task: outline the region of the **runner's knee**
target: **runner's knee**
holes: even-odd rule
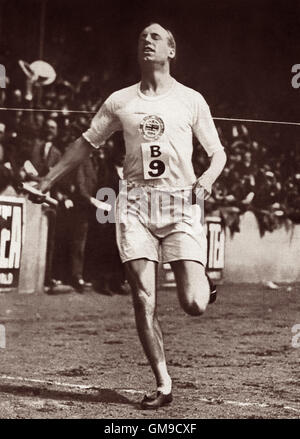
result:
[[[152,289],[155,288],[155,285],[152,281],[152,279],[146,280],[148,279],[142,279],[140,271],[136,270],[133,266],[127,266],[127,275],[133,294],[134,299],[141,304],[145,303],[146,306],[148,302],[152,301],[152,297],[155,295],[155,291]],[[151,288],[152,282],[154,284]]]
[[[134,307],[136,312],[141,312],[148,316],[153,316],[155,311],[155,305],[153,299],[149,294],[149,292],[144,289],[138,288],[133,293],[133,297]]]
[[[140,279],[138,275],[134,274],[130,276],[129,281],[132,290],[134,301],[142,305],[144,304],[144,306],[148,306],[148,302],[151,302],[151,298],[153,297],[153,292],[149,286],[145,285],[145,283]]]
[[[145,285],[138,279],[137,282],[133,281],[131,285],[133,298],[134,308],[136,313],[141,314],[147,317],[153,317],[155,312],[155,304],[153,299],[155,295],[150,288]]]

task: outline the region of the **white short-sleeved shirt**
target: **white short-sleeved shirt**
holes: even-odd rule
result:
[[[192,139],[193,133],[210,156],[215,152],[223,149],[208,106],[205,100],[200,93],[179,83],[174,79],[171,87],[166,94],[152,97],[144,95],[140,89],[140,83],[120,90],[112,94],[104,103],[93,119],[90,128],[82,135],[93,147],[97,148],[115,131],[122,130],[124,134],[126,153],[124,165],[124,178],[128,180],[158,186],[187,187],[194,183],[196,178],[193,170],[192,159],[193,148]]]

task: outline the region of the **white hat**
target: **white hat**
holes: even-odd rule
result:
[[[52,66],[48,63],[44,61],[40,60],[35,61],[30,64],[22,60],[19,60],[19,64],[26,76],[39,85],[46,85],[50,84],[54,82],[56,78],[56,73]]]

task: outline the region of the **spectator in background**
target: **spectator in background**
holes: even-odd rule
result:
[[[7,186],[11,184],[11,171],[4,165],[3,160],[3,150],[1,144],[0,146],[0,195],[7,187]]]
[[[41,138],[42,138],[43,134],[43,130],[45,122],[45,117],[44,113],[40,112],[35,112],[33,116],[35,131],[36,129],[36,136],[34,137]]]
[[[47,174],[50,168],[54,166],[58,162],[61,157],[61,153],[55,145],[58,133],[58,127],[56,121],[52,119],[47,119],[44,123],[43,129],[41,134],[41,138],[34,139],[33,144],[31,159],[33,165],[38,172],[39,176],[43,176]]]
[[[125,295],[130,293],[130,288],[128,283],[125,278],[124,269],[121,262],[116,244],[115,233],[115,225],[108,222],[104,224],[100,224],[96,218],[96,211],[94,210],[91,219],[87,247],[86,257],[88,261],[88,271],[93,279],[93,283],[97,292],[106,295],[120,294]],[[125,148],[122,139],[118,134],[114,135],[112,139],[107,142],[106,148],[99,151],[98,186],[94,196],[96,196],[97,190],[103,187],[108,187],[113,189],[116,195],[119,193],[119,182],[123,175],[123,163],[125,152]]]
[[[37,172],[39,177],[45,176],[51,167],[52,167],[61,159],[61,154],[55,145],[58,134],[58,127],[56,122],[52,119],[48,119],[44,123],[40,133],[40,137],[36,137],[36,130],[32,129],[34,133],[31,144],[30,159],[31,162]],[[49,207],[46,211],[48,219],[48,232],[47,251],[46,262],[45,285],[52,288],[61,284],[60,279],[54,279],[53,274],[53,259],[55,248],[61,244],[55,239],[56,233],[55,234],[56,224],[56,211]],[[52,196],[56,197],[58,193],[58,189],[56,185],[51,192]]]
[[[61,182],[55,187],[55,193],[51,195],[59,201],[59,203],[55,211],[49,209],[50,216],[53,215],[53,220],[55,220],[55,227],[51,238],[54,243],[52,260],[51,261],[50,293],[60,291],[61,288],[65,291],[67,284],[70,290],[74,289],[70,285],[71,278],[70,273],[70,242],[72,238],[72,226],[73,216],[72,212],[74,205],[72,198],[75,188],[75,176],[74,172],[63,178]]]
[[[32,148],[33,141],[35,134],[34,129],[28,124],[24,123],[19,125],[19,129],[20,135],[16,132],[12,132],[10,136],[8,136],[6,143],[6,158],[7,166],[11,169],[13,177],[13,185],[18,192],[20,182],[27,180],[31,180],[35,178],[33,175],[28,175],[24,167],[26,161],[31,160]]]
[[[104,224],[99,224],[101,251],[100,263],[102,274],[102,281],[105,284],[106,290],[112,292],[112,294],[118,294],[125,295],[130,294],[130,287],[128,282],[126,281],[124,268],[120,258],[116,242],[116,232],[115,225],[108,222]],[[119,184],[121,179],[123,179],[123,167],[125,155],[125,147],[123,138],[121,133],[115,133],[112,139],[107,142],[105,171],[102,178],[102,187],[107,187],[112,188],[117,197],[119,191]]]
[[[0,157],[4,158],[4,149],[5,133],[5,124],[0,122],[0,141],[1,153]]]
[[[5,135],[5,124],[1,123],[0,124],[0,194],[5,190],[8,185],[12,184],[12,172],[10,164],[6,161]]]
[[[71,284],[77,291],[82,293],[87,289],[91,287],[91,284],[86,282],[83,278],[83,274],[85,258],[85,251],[89,226],[93,216],[96,216],[95,208],[92,203],[92,197],[95,197],[99,186],[99,177],[100,159],[98,151],[92,151],[90,155],[77,170],[74,181],[75,189],[72,199],[75,206],[71,211],[70,225],[72,230],[70,240],[70,258]]]

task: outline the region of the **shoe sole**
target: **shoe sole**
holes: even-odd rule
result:
[[[171,395],[170,395],[167,400],[164,401],[160,404],[155,405],[151,405],[151,402],[153,402],[158,398],[150,399],[148,401],[149,401],[149,405],[147,405],[147,401],[148,400],[146,400],[141,402],[141,408],[144,410],[155,410],[160,408],[171,404],[173,400],[173,396]]]

